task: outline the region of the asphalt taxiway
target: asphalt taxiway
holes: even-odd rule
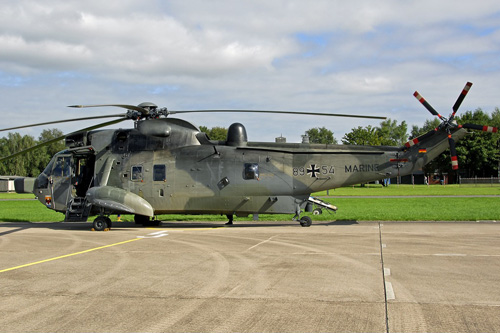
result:
[[[118,222],[110,232],[91,232],[89,223],[0,223],[0,328],[6,332],[325,332],[425,332],[436,331],[471,332],[500,331],[500,223],[477,222],[383,222],[334,221],[330,223],[319,222],[308,228],[302,228],[295,222],[240,222],[228,228],[221,223],[177,223],[155,228],[139,228],[132,224]]]

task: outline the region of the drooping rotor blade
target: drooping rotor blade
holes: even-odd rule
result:
[[[29,152],[50,144],[57,142],[64,139],[69,136],[80,132],[89,131],[110,125],[112,125],[128,119],[129,118],[122,118],[120,119],[119,119],[103,123],[82,129],[68,134],[63,135],[53,139],[43,142],[39,144],[8,156],[0,158],[0,162]]]
[[[33,127],[52,124],[71,122],[77,121],[90,120],[105,118],[118,117],[124,117],[124,114],[118,114],[116,115],[110,115],[98,116],[90,117],[78,118],[62,120],[56,121],[46,122],[28,125],[19,126],[10,128],[0,129],[0,132],[24,128]]]
[[[283,114],[287,114],[322,116],[329,116],[344,117],[359,118],[376,119],[380,119],[384,120],[388,117],[374,116],[360,115],[340,114],[330,113],[308,112],[302,112],[271,110],[194,110],[172,111],[168,110],[169,114],[195,113],[211,112],[228,113],[268,113]]]
[[[448,134],[448,139],[450,148],[451,160],[452,168],[453,170],[457,170],[459,168],[458,164],[458,160],[456,151],[454,139],[452,138],[451,134]]]
[[[415,90],[414,95],[419,102],[432,114],[438,117],[442,120],[446,120],[446,118],[445,118],[438,113],[420,94],[416,91]]]
[[[149,111],[146,109],[139,106],[130,105],[122,104],[102,104],[98,105],[72,105],[67,107],[78,108],[82,108],[101,107],[106,107],[110,106],[114,107],[118,107],[130,110],[134,110],[139,112],[144,115],[148,115]]]
[[[464,88],[460,94],[452,109],[453,111],[451,118],[453,118],[458,110],[460,106],[470,89],[472,85],[472,83],[471,82],[467,82]]]
[[[425,139],[434,135],[438,129],[437,127],[436,129],[435,129],[424,134],[405,143],[405,146],[408,148],[412,147],[412,146],[417,144],[421,142]]]
[[[498,128],[491,126],[485,126],[473,124],[466,123],[468,124],[459,125],[459,127],[461,127],[469,129],[480,130],[486,132],[498,133]]]

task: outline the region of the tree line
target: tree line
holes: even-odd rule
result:
[[[500,133],[474,132],[457,143],[456,147],[461,175],[465,177],[483,177],[498,176],[500,165]],[[435,128],[440,125],[440,119],[434,118],[430,120],[426,120],[422,127],[413,125],[409,134],[407,123],[403,120],[400,124],[395,120],[388,119],[383,121],[377,126],[359,126],[352,129],[342,137],[341,142],[346,145],[376,145],[401,146],[411,138],[415,138]],[[22,157],[14,158],[0,163],[0,175],[37,176],[46,166],[55,153],[65,149],[64,140],[28,153]],[[3,157],[33,146],[37,144],[63,135],[59,129],[49,129],[43,131],[37,140],[33,137],[28,135],[22,136],[18,133],[9,133],[7,137],[0,138],[0,156]],[[468,123],[500,127],[500,111],[497,107],[491,115],[479,109],[465,112],[462,116],[456,118],[457,122],[461,124]],[[310,143],[331,144],[338,144],[333,132],[325,127],[316,127],[306,131]],[[452,174],[449,149],[423,168],[425,173],[445,173]],[[200,125],[200,130],[206,133],[213,140],[226,140],[227,134],[227,128],[221,127],[208,128]]]
[[[38,176],[44,169],[50,161],[53,155],[60,151],[65,149],[64,139],[60,141],[40,148],[34,151],[29,152],[23,155],[0,162],[0,175],[12,175],[32,177]],[[58,129],[45,129],[39,136],[37,141],[33,136],[27,135],[22,136],[21,134],[9,132],[7,137],[0,138],[0,157],[5,157],[34,146],[40,143],[62,136],[64,134]]]

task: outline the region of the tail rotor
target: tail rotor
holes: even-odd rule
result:
[[[431,137],[438,131],[444,131],[447,133],[450,150],[452,169],[455,170],[459,169],[455,142],[452,136],[452,130],[462,128],[495,133],[499,131],[496,127],[471,124],[458,125],[454,119],[457,112],[464,99],[472,86],[472,82],[467,82],[452,108],[452,113],[449,118],[447,118],[438,113],[416,90],[414,95],[425,108],[433,115],[441,119],[442,123],[433,131],[428,132],[421,136],[407,142],[405,145],[408,148],[421,142],[425,139]]]

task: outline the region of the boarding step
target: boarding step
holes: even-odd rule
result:
[[[75,197],[71,199],[71,200],[66,211],[65,222],[86,222],[88,218],[90,211],[90,205],[87,205],[86,199],[83,197]]]

